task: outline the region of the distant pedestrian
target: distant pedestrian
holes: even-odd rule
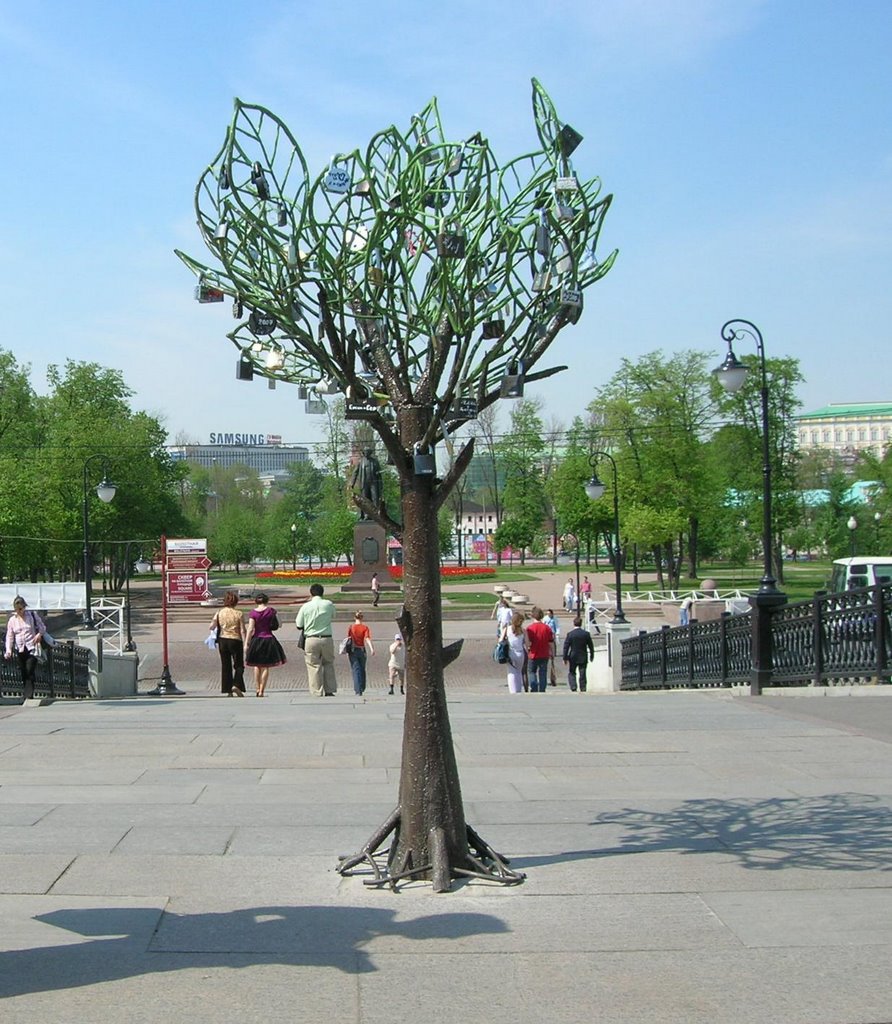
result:
[[[348,648],[348,654],[353,680],[355,696],[363,696],[367,685],[367,656],[374,656],[374,648],[369,627],[363,622],[364,616],[362,611],[357,610],[354,615],[354,622],[349,628],[347,634],[350,641]]]
[[[256,697],[264,697],[270,668],[284,665],[287,660],[282,646],[273,633],[280,627],[276,610],[268,604],[268,596],[260,591],[255,597],[255,608],[251,611],[245,635],[245,665],[254,668],[255,692]]]
[[[507,677],[509,693],[521,693],[524,688],[523,683],[527,657],[527,644],[525,632],[523,626],[524,618],[522,613],[514,611],[511,620],[503,629],[500,638],[508,640],[508,650]]]
[[[681,626],[687,626],[690,621],[690,614],[694,602],[692,597],[689,593],[681,602],[679,610],[679,621]]]
[[[217,646],[221,661],[221,688],[223,693],[229,696],[244,697],[245,693],[244,674],[244,649],[246,632],[243,613],[236,610],[238,595],[236,591],[230,590],[224,595],[224,606],[214,616],[211,623],[211,630],[217,630]]]
[[[563,597],[563,603],[565,610],[571,612],[574,610],[576,601],[576,593],[572,578],[570,578],[564,586]]]
[[[310,694],[318,697],[335,695],[337,689],[332,632],[332,621],[336,610],[333,602],[324,598],[324,586],[314,582],[310,587],[310,598],[300,609],[296,618],[296,627],[303,631],[305,662],[307,669]]]
[[[588,661],[594,658],[594,646],[590,633],[582,627],[582,619],[577,615],[573,621],[573,628],[566,635],[563,647],[563,661],[568,667],[568,684],[571,691],[576,692],[578,675],[578,690],[585,693],[587,686],[586,670]]]
[[[591,600],[592,585],[587,575],[583,577],[583,581],[580,587],[580,593],[583,601]]]
[[[371,591],[373,595],[373,607],[377,607],[380,599],[380,585],[377,573],[373,573],[371,580]]]
[[[389,694],[393,696],[395,683],[399,682],[400,694],[404,694],[405,672],[405,649],[401,634],[397,633],[389,649],[390,655],[388,664],[389,680]]]
[[[548,666],[553,650],[554,635],[550,627],[543,622],[544,614],[541,608],[534,606],[531,613],[533,621],[526,629],[528,643],[530,663],[529,668],[529,684],[530,692],[546,692]]]
[[[15,653],[17,655],[23,688],[23,695],[26,700],[33,698],[36,679],[36,668],[46,627],[41,617],[35,612],[27,609],[27,604],[24,598],[17,596],[13,602],[13,612],[7,623],[5,647],[5,658],[10,661]]]
[[[542,621],[552,630],[553,636],[553,640],[549,662],[549,684],[556,687],[556,679],[555,660],[557,645],[559,642],[559,626],[552,609],[548,609]]]
[[[511,623],[513,612],[511,606],[506,598],[500,597],[498,601],[491,617],[495,618],[497,623],[497,637],[501,637],[505,628]]]

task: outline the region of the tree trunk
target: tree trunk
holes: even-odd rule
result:
[[[423,877],[433,877],[432,837],[442,833],[444,845],[435,851],[445,854],[450,865],[468,866],[467,831],[446,701],[442,657],[442,609],[437,538],[437,523],[432,476],[412,476],[402,484],[404,575],[404,607],[400,621],[406,642],[406,699],[399,801],[401,816],[399,836],[390,854],[390,866],[393,873],[432,864]]]
[[[466,824],[445,693],[444,668],[459,652],[461,641],[443,650],[438,523],[437,483],[432,475],[416,475],[410,458],[401,468],[401,494],[404,604],[398,622],[406,647],[406,696],[398,806],[357,855],[341,858],[337,871],[348,875],[359,864],[370,865],[375,877],[368,884],[394,886],[403,878],[430,879],[434,891],[446,891],[455,877],[474,876],[515,884],[526,876],[507,867],[507,862]],[[415,406],[399,412],[401,445],[408,452],[425,431],[422,408]],[[387,850],[384,870],[375,856],[383,857],[382,846],[392,834],[392,840]]]

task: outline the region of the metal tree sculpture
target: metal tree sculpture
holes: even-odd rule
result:
[[[437,442],[500,398],[522,395],[524,384],[549,376],[566,367],[538,367],[558,332],[581,316],[584,290],[611,268],[616,252],[599,262],[594,251],[611,196],[599,197],[600,181],[577,179],[569,159],[582,137],[560,120],[543,88],[533,79],[533,111],[540,148],[499,167],[487,141],[479,133],[456,143],[443,134],[435,99],[413,119],[406,134],[391,126],[373,137],[366,151],[339,155],[312,181],[298,143],[285,125],[265,108],[238,102],[222,149],[197,184],[195,203],[201,235],[216,261],[209,267],[180,252],[176,253],[198,277],[198,301],[220,301],[228,294],[239,323],[230,335],[248,372],[300,385],[311,402],[336,391],[346,395],[348,417],[370,422],[400,474],[402,527],[359,495],[355,499],[363,513],[403,539],[405,601],[399,619],[407,650],[407,693],[398,807],[360,852],[339,862],[343,874],[364,863],[374,872],[370,884],[394,884],[405,878],[429,878],[437,891],[448,889],[454,876],[480,876],[514,883],[523,878],[466,824],[445,698],[443,670],[461,645],[443,648],[436,514],[471,461],[474,440],[466,442],[443,479],[435,478],[432,456]]]

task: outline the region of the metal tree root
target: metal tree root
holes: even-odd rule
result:
[[[363,880],[365,885],[375,887],[389,886],[396,892],[399,882],[430,879],[435,892],[449,891],[453,878],[477,878],[514,886],[524,881],[527,875],[510,868],[510,860],[496,852],[471,826],[467,826],[468,855],[462,864],[450,863],[445,835],[442,828],[431,828],[428,839],[431,860],[423,863],[417,862],[412,850],[405,851],[397,858],[401,816],[400,808],[396,808],[356,854],[340,856],[336,870],[343,876],[354,875],[358,866],[365,865],[374,876]],[[383,845],[392,836],[389,845]]]

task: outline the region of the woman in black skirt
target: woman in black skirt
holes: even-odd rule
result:
[[[270,668],[286,664],[285,652],[274,634],[274,630],[280,628],[275,609],[268,605],[268,596],[264,593],[258,593],[255,597],[255,609],[250,613],[245,640],[245,665],[254,668],[255,686],[255,693],[258,698],[264,696]]]

